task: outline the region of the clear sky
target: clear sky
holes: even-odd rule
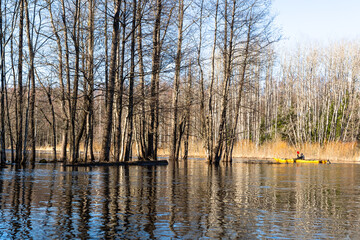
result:
[[[273,5],[272,7],[275,14],[277,14],[276,21],[276,25],[282,29],[282,35],[286,45],[294,45],[305,42],[314,41],[319,43],[347,39],[351,40],[360,38],[360,0],[273,0]]]

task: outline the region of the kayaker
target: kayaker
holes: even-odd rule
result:
[[[297,151],[297,158],[295,159],[300,159],[304,160],[305,158],[304,154],[302,152],[301,155],[299,151]],[[299,156],[299,154],[300,154],[300,155]]]

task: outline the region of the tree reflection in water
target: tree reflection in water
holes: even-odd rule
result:
[[[145,167],[135,166],[121,167],[65,168],[58,165],[36,165],[34,169],[19,169],[14,166],[0,170],[0,238],[27,239],[49,238],[53,239],[76,238],[86,239],[93,238],[107,239],[112,238],[122,239],[129,238],[154,239],[158,238],[189,239],[210,238],[214,239],[229,238],[329,238],[356,237],[359,224],[360,193],[359,165],[344,164],[320,165],[270,165],[234,163],[230,165],[211,166],[201,161],[191,160],[157,167]]]

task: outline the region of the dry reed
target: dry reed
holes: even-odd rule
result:
[[[296,152],[298,151],[303,153],[307,159],[317,159],[330,160],[336,162],[355,162],[360,161],[360,150],[356,142],[327,142],[322,145],[318,143],[304,143],[297,147],[290,145],[283,141],[279,141],[267,142],[261,145],[258,145],[250,141],[243,140],[238,142],[234,145],[233,154],[233,158],[251,158],[264,159],[276,157],[277,158],[292,158],[296,157]],[[189,149],[189,157],[196,158],[205,158],[206,154],[201,141],[190,140]],[[158,156],[168,156],[169,152],[169,146],[164,145],[158,149]],[[48,151],[52,151],[52,146],[39,146],[36,150]],[[94,149],[97,153],[100,149],[100,145],[94,142]],[[183,145],[180,151],[180,156],[183,156]],[[136,148],[134,148],[132,152],[136,155]],[[57,150],[60,151],[60,146],[57,146]],[[83,147],[79,150],[83,152]]]

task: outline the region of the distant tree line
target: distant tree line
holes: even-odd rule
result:
[[[283,57],[274,51],[274,44],[281,38],[274,26],[270,0],[114,0],[26,0],[12,1],[0,0],[1,11],[0,24],[1,78],[0,107],[0,144],[2,165],[6,160],[5,149],[11,149],[11,161],[18,164],[35,163],[35,150],[43,146],[52,146],[54,159],[75,163],[79,161],[129,161],[133,156],[146,160],[157,160],[159,149],[167,149],[171,161],[188,158],[190,144],[202,144],[209,162],[231,161],[234,145],[238,140],[247,139],[259,144],[281,138],[295,145],[303,142],[356,141],[359,135],[358,122],[360,118],[358,107],[359,46],[354,43],[345,43],[327,48],[317,47],[300,49]]]

